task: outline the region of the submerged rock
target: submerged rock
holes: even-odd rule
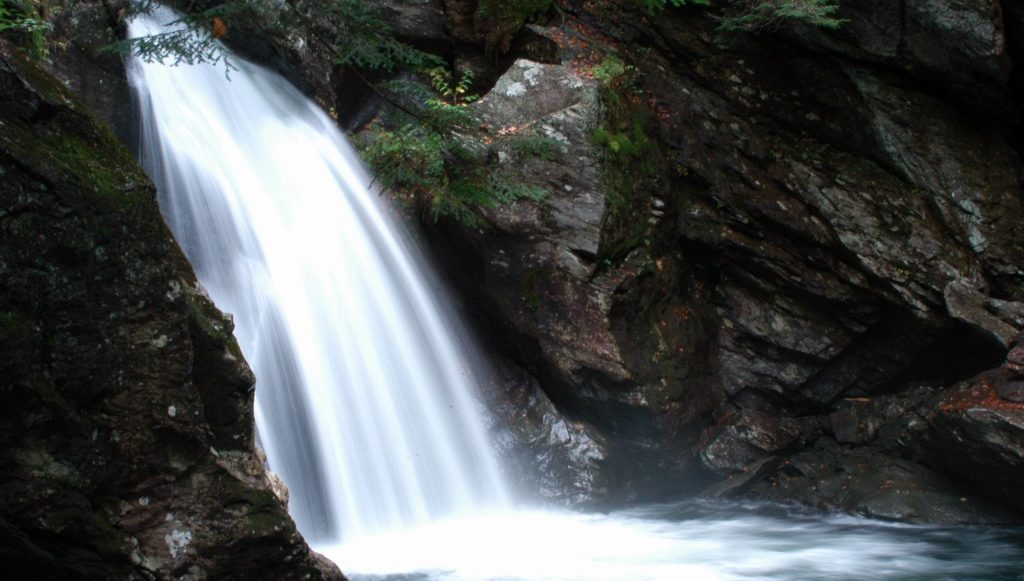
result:
[[[796,501],[825,510],[848,512],[881,519],[916,522],[941,523],[1020,523],[1021,519],[976,496],[955,481],[916,463],[866,448],[846,448],[824,438],[811,448],[796,454],[781,463],[778,472],[752,489],[754,493],[764,498],[779,501]]]
[[[253,377],[232,336],[232,325],[198,288],[192,271],[160,217],[152,184],[112,135],[79,107],[63,86],[0,39],[0,375],[3,384],[0,431],[4,453],[0,461],[0,560],[7,565],[6,575],[22,578],[173,578],[271,577],[280,579],[339,578],[337,568],[314,555],[299,535],[253,450]]]

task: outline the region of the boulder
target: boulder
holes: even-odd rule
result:
[[[680,483],[657,475],[665,469],[683,480],[692,461],[683,446],[698,439],[701,428],[686,423],[707,414],[714,404],[698,371],[709,358],[704,317],[695,306],[704,296],[672,290],[679,280],[691,276],[683,255],[635,247],[618,263],[600,259],[615,242],[605,228],[617,212],[615,194],[605,179],[609,170],[607,153],[592,138],[605,119],[603,98],[597,84],[566,67],[519,60],[471,110],[487,133],[491,172],[513,182],[544,188],[548,194],[542,202],[524,200],[482,210],[486,229],[455,232],[473,256],[464,261],[482,266],[466,277],[478,286],[496,328],[513,329],[513,355],[539,379],[544,391],[565,415],[587,423],[608,442],[607,470],[625,476],[603,495],[619,498],[652,493],[653,488],[676,490]],[[644,214],[634,217],[641,231],[659,226],[656,192],[650,191],[624,203]],[[542,154],[533,144],[545,144]]]
[[[494,423],[492,427],[503,462],[504,475],[516,491],[543,503],[567,506],[592,505],[606,499],[614,484],[608,463],[608,444],[605,438],[586,422],[567,418],[554,406],[541,389],[536,379],[509,360],[496,360],[495,382],[484,391]]]
[[[1017,334],[1010,342],[1011,347],[1004,364],[1002,376],[996,379],[996,386],[997,392],[1002,399],[1015,403],[1024,403],[1024,334]]]
[[[739,410],[711,428],[706,444],[702,446],[699,453],[703,463],[710,471],[726,476],[738,472],[751,472],[749,466],[765,459],[783,454],[796,448],[799,441],[813,438],[816,426],[815,419],[778,418],[762,412]]]
[[[950,524],[969,523],[1020,523],[1020,518],[969,492],[955,481],[916,463],[866,448],[849,448],[838,445],[828,438],[822,438],[812,447],[796,454],[784,461],[777,473],[753,487],[751,493],[766,499],[778,501],[795,501],[824,510],[845,512],[888,520]]]
[[[1024,403],[1003,400],[995,388],[1003,378],[1003,369],[994,369],[964,382],[935,398],[920,414],[922,419],[903,439],[924,461],[970,484],[972,488],[1000,502],[1010,510],[1024,510],[1024,501],[1020,493],[1024,484]]]

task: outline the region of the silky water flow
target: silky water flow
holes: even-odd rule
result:
[[[423,258],[392,221],[358,158],[330,118],[278,75],[232,56],[236,70],[209,64],[175,66],[131,60],[128,73],[139,105],[143,164],[157,185],[162,211],[208,292],[221,309],[234,315],[238,340],[257,377],[256,417],[261,446],[291,491],[289,509],[304,537],[352,576],[447,579],[909,579],[932,578],[1017,579],[1024,568],[1024,539],[1018,529],[900,525],[761,504],[691,501],[597,514],[550,510],[512,510],[473,395],[476,378],[454,324],[421,269]],[[166,8],[159,8],[130,22],[132,37],[165,32],[177,16]]]
[[[280,76],[232,56],[233,70],[214,64],[168,66],[133,60],[129,71],[141,113],[142,162],[158,186],[162,212],[206,289],[219,308],[234,315],[236,336],[257,377],[256,400],[257,431],[272,470],[281,476],[290,490],[290,510],[305,537],[315,543],[415,525],[447,516],[504,505],[507,497],[473,395],[474,373],[460,354],[457,336],[420,271],[422,259],[387,214],[355,152],[329,117]],[[134,18],[128,29],[132,37],[162,33],[176,16],[167,8]]]

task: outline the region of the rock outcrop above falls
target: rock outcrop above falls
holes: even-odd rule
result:
[[[339,578],[337,568],[310,552],[272,488],[253,446],[253,377],[231,334],[232,322],[211,305],[159,215],[153,186],[112,134],[78,106],[65,87],[0,39],[0,375],[3,391],[0,418],[0,559],[9,578],[132,579],[173,578]]]

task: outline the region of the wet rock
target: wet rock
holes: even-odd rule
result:
[[[48,37],[50,71],[75,94],[90,111],[109,126],[123,143],[134,146],[133,121],[131,97],[121,56],[110,48],[118,39],[115,33],[120,5],[117,0],[46,0],[47,18],[53,27]]]
[[[814,446],[787,459],[776,474],[754,486],[751,493],[767,499],[781,501],[796,501],[825,510],[839,511],[890,520],[937,523],[979,523],[1020,522],[1020,518],[1008,513],[968,492],[951,480],[918,464],[866,448],[845,448],[824,437]]]
[[[1024,501],[1020,494],[1024,481],[1024,405],[1001,399],[995,387],[1002,379],[1002,370],[997,369],[982,374],[949,390],[920,412],[922,420],[904,439],[928,463],[960,478],[977,490],[1019,511],[1024,510]]]
[[[790,418],[778,418],[762,412],[741,410],[711,428],[707,444],[700,449],[700,457],[705,467],[721,476],[737,472],[749,472],[748,466],[771,456],[775,456],[792,448],[802,438],[811,438],[816,427],[815,421]]]
[[[1017,403],[1024,403],[1024,380],[1004,381],[997,382],[996,387],[999,397],[1007,401]]]
[[[75,578],[270,577],[286,579],[341,577],[336,568],[317,560],[296,530],[282,503],[273,495],[265,470],[253,450],[252,375],[231,334],[232,325],[197,287],[195,277],[160,216],[153,187],[126,150],[72,98],[62,84],[0,40],[0,208],[0,443],[5,451],[0,460],[0,559],[8,568],[4,573],[19,578]]]
[[[614,263],[602,259],[611,238],[604,228],[613,212],[604,151],[591,140],[605,115],[598,84],[566,67],[519,60],[471,110],[488,133],[489,172],[515,183],[543,188],[548,194],[542,202],[522,201],[480,210],[489,227],[480,231],[452,224],[447,236],[454,236],[466,263],[480,266],[467,275],[497,333],[510,333],[511,354],[536,376],[553,403],[566,415],[586,422],[609,443],[607,463],[616,476],[606,494],[620,498],[679,488],[677,480],[658,476],[666,469],[683,479],[694,460],[686,448],[699,438],[703,418],[714,403],[707,379],[700,376],[710,357],[706,326],[708,310],[697,306],[707,298],[698,287],[692,293],[673,290],[678,281],[692,276],[683,256],[669,249],[635,248]],[[654,208],[650,192],[634,203],[646,213]],[[543,153],[535,153],[537,143],[543,144]]]
[[[593,427],[581,421],[566,419],[546,396],[535,379],[511,361],[497,361],[496,383],[487,390],[499,450],[503,457],[507,480],[515,484],[515,489],[545,502],[563,505],[592,504],[606,499],[612,484],[607,458],[607,442]]]
[[[1010,349],[1008,353],[1004,367],[1014,378],[1024,376],[1024,333],[1019,333],[1010,340]]]
[[[995,387],[1000,398],[1015,403],[1024,403],[1024,334],[1019,334],[1010,339],[1010,350],[1003,366],[1001,376],[995,378]]]
[[[920,92],[903,89],[882,77],[851,68],[848,72],[871,111],[872,131],[885,158],[883,163],[912,183],[928,192],[941,224],[952,233],[954,241],[980,258],[988,276],[997,277],[1017,275],[1022,257],[1020,245],[1015,243],[1024,233],[1024,227],[1012,217],[1022,214],[1022,199],[1013,193],[1020,186],[1019,155],[1010,145],[993,139],[988,132],[956,114],[947,104]],[[916,124],[911,120],[923,116],[931,120],[927,125]],[[973,278],[965,272],[960,278]]]
[[[781,458],[774,456],[768,456],[743,467],[741,471],[731,474],[727,478],[713,484],[701,492],[701,496],[716,497],[730,497],[739,495],[747,492],[749,488],[776,472],[782,462]]]
[[[935,395],[936,389],[929,386],[922,386],[915,388],[908,388],[898,395],[873,397],[846,398],[836,403],[835,410],[829,414],[828,421],[830,432],[836,441],[842,444],[863,445],[877,443],[885,447],[890,447],[910,422],[915,420],[914,414],[918,408]]]
[[[846,24],[835,30],[825,30],[807,26],[793,26],[788,32],[809,48],[837,53],[855,60],[870,61],[901,69],[904,73],[936,84],[967,102],[981,102],[1002,112],[1009,110],[1001,89],[1008,84],[1011,68],[1001,2],[986,0],[886,0],[882,1],[854,0],[841,4],[838,16],[846,19]]]
[[[998,345],[1018,324],[1008,303],[1018,302],[1021,260],[1019,155],[999,132],[980,125],[923,87],[900,82],[880,69],[839,59],[829,61],[772,41],[770,36],[738,39],[727,56],[708,43],[697,19],[651,23],[670,48],[646,57],[644,88],[658,97],[664,121],[658,125],[676,164],[688,169],[687,179],[678,180],[678,236],[699,268],[713,274],[715,302],[720,317],[718,374],[730,399],[742,407],[798,416],[827,408],[840,398],[864,396],[895,387],[907,372],[958,379],[979,371],[998,354]],[[851,24],[834,35],[867,35],[860,27],[887,26],[884,14],[851,13]],[[951,323],[950,309],[975,330],[967,334]],[[953,354],[971,353],[972,362],[960,369]],[[954,290],[970,289],[971,300],[956,302]],[[687,62],[684,73],[675,72],[673,62]],[[961,347],[951,347],[955,335],[960,335]],[[997,302],[1010,310],[996,312]]]
[[[379,0],[371,3],[378,5],[382,19],[386,21],[399,38],[415,46],[426,48],[433,48],[435,53],[444,53],[442,49],[451,44],[452,40],[448,32],[448,22],[444,0]]]
[[[973,325],[990,333],[993,337],[1004,345],[1008,345],[1012,337],[1016,335],[1022,323],[1015,315],[1024,305],[1020,303],[1009,303],[992,299],[974,288],[971,284],[965,281],[952,281],[946,288],[944,292],[946,304],[949,314],[953,317]],[[1009,316],[1003,318],[993,313],[998,313],[996,303],[1003,307],[1002,312]]]

